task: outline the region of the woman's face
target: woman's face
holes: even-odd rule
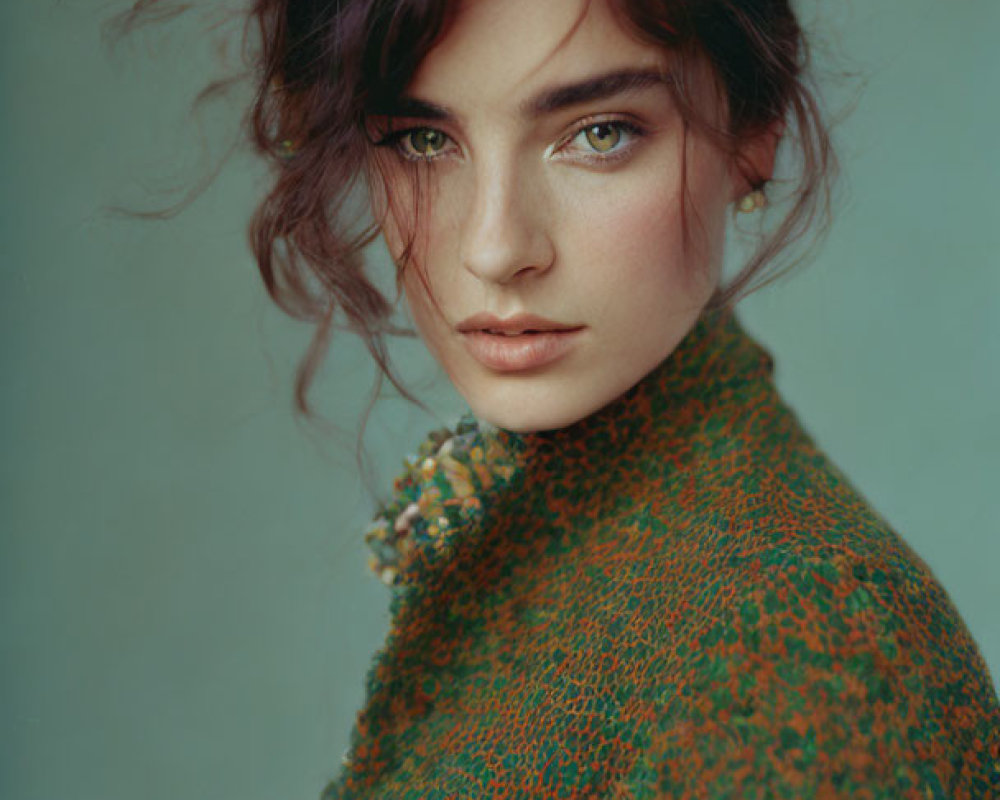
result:
[[[393,131],[376,151],[389,200],[384,233],[391,252],[400,261],[406,241],[413,239],[412,259],[402,280],[416,328],[478,418],[513,431],[549,430],[572,424],[619,397],[665,359],[691,328],[718,281],[727,208],[742,187],[722,153],[684,126],[667,85],[670,56],[629,36],[602,1],[592,2],[584,15],[585,0],[476,0],[462,4],[452,28],[420,64],[401,107],[380,121]],[[722,107],[706,75],[703,94],[708,112]],[[409,161],[418,161],[420,192],[413,192]],[[376,199],[376,214],[385,211],[385,201]]]

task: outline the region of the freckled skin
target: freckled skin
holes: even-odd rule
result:
[[[718,282],[726,213],[740,186],[720,152],[685,128],[666,86],[656,86],[534,118],[521,115],[519,106],[546,88],[625,68],[667,70],[670,62],[664,53],[625,34],[603,3],[593,3],[572,37],[563,41],[582,12],[582,2],[537,3],[533,0],[491,0],[466,4],[446,38],[430,52],[416,73],[408,93],[454,111],[453,120],[431,123],[452,142],[446,154],[425,166],[426,190],[415,231],[410,221],[417,210],[398,158],[381,154],[395,213],[384,230],[390,249],[398,257],[408,234],[415,234],[414,265],[403,275],[406,294],[418,331],[478,417],[517,432],[561,427],[581,419],[620,395],[665,359],[690,328]],[[576,348],[555,364],[529,373],[503,374],[489,370],[469,355],[454,325],[476,312],[490,312],[501,318],[527,311],[560,323],[585,326]],[[600,151],[585,134],[553,153],[553,147],[594,114],[636,120],[646,135],[624,135],[610,151]],[[685,167],[690,236],[685,241],[681,204]],[[603,164],[572,157],[586,154],[620,156]],[[421,154],[428,150],[425,135],[410,140]],[[706,90],[705,101],[713,109],[720,101]]]

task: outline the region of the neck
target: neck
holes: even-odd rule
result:
[[[500,430],[496,435],[511,449],[523,453],[522,463],[529,465],[556,455],[568,465],[578,464],[597,469],[613,460],[615,455],[627,450],[636,454],[646,451],[662,454],[671,442],[689,437],[692,427],[705,424],[741,382],[770,374],[772,363],[769,355],[745,336],[731,309],[705,310],[674,351],[635,386],[604,407],[572,425],[555,430],[521,434]]]
[[[636,494],[650,475],[662,475],[664,462],[680,466],[688,459],[727,446],[727,428],[749,414],[747,397],[770,373],[772,361],[766,352],[745,335],[731,310],[704,312],[675,350],[634,387],[597,412],[566,428],[523,435],[475,424],[469,416],[454,433],[428,440],[407,474],[397,480],[397,496],[380,514],[367,537],[375,555],[373,570],[415,587],[461,550],[475,546],[499,506],[510,508],[541,492],[546,495],[544,503],[528,503],[554,513],[585,500],[592,510],[621,501],[624,487]]]

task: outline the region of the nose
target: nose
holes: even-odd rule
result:
[[[483,281],[504,284],[518,278],[547,271],[554,261],[555,252],[549,233],[545,210],[545,190],[527,175],[518,172],[516,164],[507,165],[493,164],[476,172],[473,196],[463,220],[461,238],[461,257],[465,268]]]

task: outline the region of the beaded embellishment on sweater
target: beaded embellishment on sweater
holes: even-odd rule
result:
[[[465,415],[453,431],[446,428],[432,432],[420,445],[416,455],[406,458],[406,471],[395,480],[393,499],[382,508],[364,536],[372,552],[368,566],[389,586],[415,584],[427,568],[452,553],[458,535],[469,538],[482,514],[484,500],[508,483],[517,470],[518,440]]]

